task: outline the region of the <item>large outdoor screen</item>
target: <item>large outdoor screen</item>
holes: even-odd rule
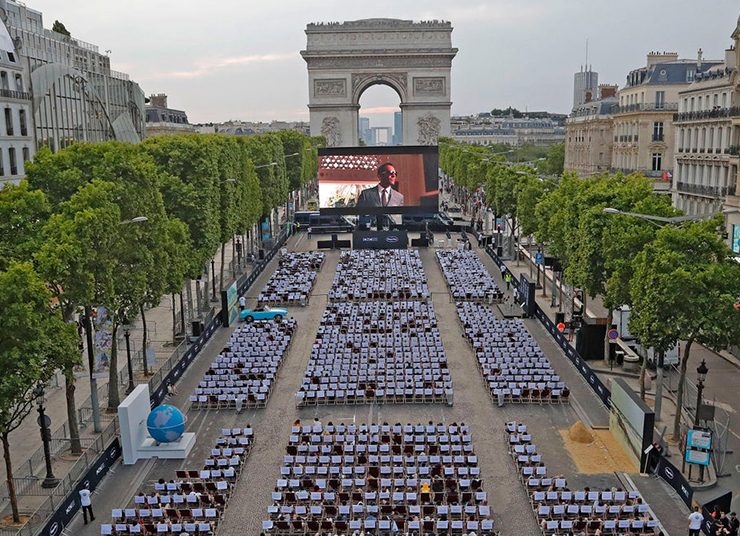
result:
[[[438,148],[434,146],[392,146],[388,147],[332,147],[319,149],[318,178],[320,212],[363,215],[417,213],[433,213],[438,211]]]

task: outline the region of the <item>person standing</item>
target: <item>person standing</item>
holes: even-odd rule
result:
[[[504,277],[505,282],[506,284],[507,290],[510,290],[512,279],[511,273],[509,272],[507,272]]]
[[[90,523],[95,520],[91,504],[91,493],[88,488],[84,488],[79,491],[80,500],[83,513],[84,524],[87,525],[88,521],[87,517],[89,512],[90,519]]]
[[[246,297],[242,295],[242,296],[239,297],[239,307],[240,311],[243,311],[246,307]]]
[[[689,536],[699,536],[701,532],[701,528],[704,518],[701,512],[699,506],[695,506],[694,511],[688,516],[689,524]]]

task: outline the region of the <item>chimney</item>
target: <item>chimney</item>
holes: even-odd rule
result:
[[[616,97],[618,86],[610,84],[600,84],[599,87],[599,99],[604,99],[610,97]]]
[[[163,93],[160,93],[155,95],[155,94],[150,95],[150,105],[161,108],[167,108],[167,95]]]
[[[699,48],[697,54],[697,68],[701,70],[703,56],[703,52],[701,48]]]

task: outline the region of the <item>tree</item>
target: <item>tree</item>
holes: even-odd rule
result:
[[[5,269],[12,260],[23,261],[28,261],[39,246],[41,230],[50,213],[50,206],[44,193],[39,190],[32,190],[24,179],[19,185],[8,184],[0,190],[0,269]]]
[[[673,440],[679,439],[685,379],[692,345],[696,342],[718,350],[740,343],[740,315],[734,305],[740,292],[740,266],[728,259],[729,252],[715,231],[722,222],[720,216],[711,220],[677,226],[667,226],[657,231],[655,240],[649,243],[634,260],[634,274],[630,283],[633,302],[629,325],[630,331],[639,338],[642,344],[653,347],[660,352],[665,352],[681,340],[685,341],[683,354],[680,359],[680,375],[677,394],[677,409],[673,425]]]
[[[562,175],[564,168],[565,148],[564,143],[559,143],[550,146],[544,161],[539,165],[539,169],[545,174],[550,175]]]
[[[114,200],[114,187],[110,182],[94,181],[79,190],[70,200],[61,204],[57,213],[51,216],[43,231],[44,242],[35,256],[39,270],[53,295],[58,301],[63,319],[67,322],[72,322],[76,311],[83,307],[89,308],[103,302],[112,291],[111,281],[117,262],[113,254],[116,237],[110,230],[116,228],[120,218],[120,211]],[[65,390],[70,434],[73,439],[73,450],[80,450],[75,401],[75,382],[74,367],[80,363],[81,357],[78,350],[76,361],[71,361],[62,367],[65,379]]]
[[[50,379],[57,367],[59,356],[67,356],[77,352],[75,326],[64,322],[58,312],[51,309],[51,294],[40,277],[35,273],[31,264],[11,262],[6,271],[0,272],[0,309],[3,313],[3,328],[0,332],[0,399],[0,439],[2,440],[9,498],[14,522],[20,522],[10,451],[9,434],[18,427],[31,410],[37,396],[36,387]]]
[[[68,37],[72,34],[68,31],[63,23],[57,20],[55,20],[52,27],[52,31],[62,34]]]

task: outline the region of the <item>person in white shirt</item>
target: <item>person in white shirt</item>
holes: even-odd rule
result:
[[[704,518],[704,517],[700,511],[700,507],[695,505],[694,510],[688,517],[689,523],[689,536],[699,536],[701,532],[701,528]]]
[[[88,520],[87,518],[89,512],[90,518],[90,522],[95,520],[91,504],[91,493],[88,488],[84,488],[79,491],[80,501],[83,513],[84,525],[88,524]]]
[[[246,297],[242,295],[242,296],[239,297],[239,305],[240,311],[243,311],[246,307]]]

